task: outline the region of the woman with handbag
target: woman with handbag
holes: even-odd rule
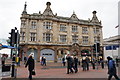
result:
[[[26,68],[28,65],[29,75],[29,79],[32,80],[32,71],[34,70],[35,64],[34,60],[32,56],[33,55],[30,55],[27,62],[25,66]]]

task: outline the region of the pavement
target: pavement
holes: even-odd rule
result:
[[[100,65],[99,67],[98,65],[98,69],[93,70],[91,66],[90,65],[90,70],[88,71],[82,71],[82,69],[80,65],[78,69],[79,70],[78,73],[74,73],[66,74],[67,71],[66,66],[62,66],[62,63],[58,62],[60,63],[49,62],[48,61],[47,66],[41,66],[39,62],[36,62],[35,65],[35,69],[36,75],[32,77],[35,78],[106,78],[106,80],[108,76],[107,71],[107,65],[103,70]],[[15,68],[17,68],[17,74],[16,78],[28,78],[28,70],[23,63],[22,61],[21,64],[21,65]],[[5,78],[10,78],[10,76],[6,76],[8,77],[2,77]]]

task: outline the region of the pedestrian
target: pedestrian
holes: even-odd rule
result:
[[[94,57],[91,63],[92,63],[93,70],[94,68],[95,70],[95,60]]]
[[[78,64],[80,67],[80,59],[78,59]]]
[[[115,62],[110,56],[107,57],[108,61],[108,71],[109,77],[108,75],[108,80],[111,80],[112,76],[114,76],[116,80],[120,80],[117,75],[116,73],[116,69]]]
[[[103,58],[100,58],[100,61],[102,69],[104,69],[104,62]]]
[[[17,66],[20,66],[20,56],[17,56],[16,58],[16,62]]]
[[[65,58],[63,56],[62,61],[63,66],[65,66],[66,62],[65,63]]]
[[[40,57],[40,61],[42,66],[43,66],[43,61],[44,57],[42,57],[44,56]]]
[[[24,56],[24,63],[25,65],[27,61],[27,57],[25,56]]]
[[[82,59],[82,65],[83,71],[86,71],[87,69],[87,64],[86,59]]]
[[[46,59],[47,58],[43,57],[43,66],[46,66]]]
[[[118,61],[119,61],[117,56],[116,59],[116,65],[118,68]]]
[[[35,67],[35,63],[33,58],[32,55],[30,55],[25,66],[25,69],[28,65],[29,75],[29,79],[32,80],[32,71],[33,71]]]
[[[67,62],[67,74],[72,73],[73,73],[72,64],[73,66],[73,60],[71,56],[69,55],[71,54],[67,54],[66,58]]]
[[[76,74],[78,71],[78,59],[75,55],[74,60],[74,68]]]
[[[5,64],[6,56],[2,55],[1,59],[3,67]]]
[[[12,60],[13,63],[17,62],[16,61],[16,55],[14,53]]]
[[[89,64],[90,60],[87,56],[86,58],[86,62],[87,70],[89,70]]]

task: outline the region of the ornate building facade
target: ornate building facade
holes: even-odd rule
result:
[[[34,58],[38,61],[41,56],[45,56],[48,61],[58,61],[67,54],[75,55],[81,58],[84,56],[95,57],[95,55],[93,51],[92,50],[92,46],[95,42],[99,42],[101,45],[102,46],[103,41],[102,28],[101,21],[99,21],[96,15],[97,12],[95,11],[91,12],[93,13],[93,16],[91,20],[89,19],[87,20],[79,19],[75,13],[74,11],[71,17],[66,17],[58,16],[57,14],[53,14],[52,10],[50,7],[51,3],[49,2],[46,3],[46,8],[43,13],[39,12],[39,13],[28,14],[26,10],[27,5],[25,3],[23,12],[22,13],[21,19],[20,38],[20,44],[21,48],[20,51],[21,57],[26,56],[27,56],[32,53],[34,54]],[[99,54],[101,54],[102,57],[103,55],[103,51],[101,47],[101,50]]]

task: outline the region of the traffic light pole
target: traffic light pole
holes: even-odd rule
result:
[[[98,69],[98,58],[97,47],[97,42],[95,46],[96,48],[96,69]]]
[[[15,47],[15,49],[11,49],[11,58],[13,58],[13,54],[17,56],[18,55],[20,55],[16,53],[18,53],[19,39],[19,33],[16,27],[14,28],[16,29],[11,29],[11,33],[8,33],[12,35],[11,36],[9,39],[10,39],[10,46]],[[12,77],[16,78],[17,72],[16,73],[17,69],[16,67],[15,69],[15,64],[17,63],[13,62],[12,65],[12,72],[11,77]]]

